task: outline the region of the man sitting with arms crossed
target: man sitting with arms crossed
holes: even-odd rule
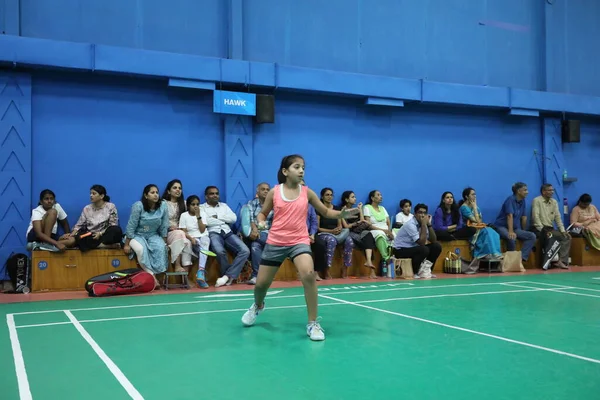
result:
[[[434,265],[442,251],[442,247],[438,241],[431,224],[431,215],[427,214],[428,208],[426,204],[416,204],[414,211],[414,218],[412,218],[402,225],[395,238],[393,244],[394,257],[399,258],[411,258],[413,271],[415,279],[424,278],[437,278],[431,271]],[[428,240],[431,243],[427,244]]]

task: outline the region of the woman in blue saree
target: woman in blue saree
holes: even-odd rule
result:
[[[463,190],[459,209],[462,217],[465,221],[465,225],[476,227],[478,231],[471,237],[470,242],[474,259],[479,259],[484,258],[493,259],[502,257],[500,241],[500,236],[495,230],[487,226],[483,221],[482,215],[480,210],[476,203],[476,194],[474,189],[469,187]]]

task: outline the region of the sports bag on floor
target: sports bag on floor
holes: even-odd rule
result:
[[[153,291],[155,286],[155,279],[151,274],[136,268],[116,271],[93,277],[86,281],[85,288],[90,297],[103,297],[116,295],[140,293],[147,293]]]

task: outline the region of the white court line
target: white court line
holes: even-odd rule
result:
[[[482,332],[456,326],[416,317],[370,306],[344,300],[325,295],[319,295],[320,297],[363,308],[384,313],[435,325],[447,328],[465,332],[499,340],[528,347],[574,358],[593,363],[600,364],[600,360],[558,350],[507,338]]]
[[[142,304],[126,305],[101,307],[79,308],[69,309],[73,312],[102,310],[146,307],[169,306],[188,304],[213,303],[243,301],[248,301],[248,298],[236,298],[232,299],[204,300],[190,301],[160,303]],[[346,294],[374,293],[391,291],[425,289],[430,289],[456,287],[483,286],[488,286],[501,285],[500,281],[495,283],[462,284],[450,285],[443,285],[421,286],[365,290],[354,290],[343,292],[338,292],[334,291],[335,295]],[[46,310],[23,312],[14,313],[13,315],[27,315],[63,312],[63,309],[55,309],[51,310]],[[269,300],[275,299],[304,297],[304,293],[297,295],[277,296],[269,297]],[[203,298],[199,296],[195,298]]]
[[[575,287],[567,286],[561,286],[557,288],[553,288],[543,289],[538,287],[530,286],[525,286],[518,283],[502,283],[502,285],[511,287],[515,287],[529,289],[539,289],[547,291],[551,291],[561,289],[572,289]]]
[[[248,308],[216,310],[190,312],[166,314],[147,315],[126,317],[105,318],[101,319],[79,320],[80,323],[84,323],[103,322],[124,320],[157,318],[196,315],[221,313],[240,312],[244,312],[248,310]],[[71,322],[59,322],[36,324],[17,326],[17,329],[49,326],[58,325],[66,325],[71,324]],[[274,309],[304,308],[307,307],[304,304],[300,305],[269,307],[268,308],[269,310]],[[341,303],[328,303],[326,304],[320,304],[319,306],[341,305]]]
[[[380,299],[359,301],[355,304],[379,302],[413,300],[433,298],[467,296],[488,295],[510,293],[517,293],[543,291],[550,291],[554,289],[531,288],[523,290],[509,290],[490,292],[481,292],[454,294],[446,294],[397,298]],[[246,308],[238,309],[215,310],[165,314],[145,315],[140,316],[120,317],[97,319],[83,320],[79,320],[80,323],[86,323],[114,321],[138,319],[143,319],[167,317],[207,314],[238,312],[246,312]],[[53,322],[48,323],[25,325],[17,326],[17,329],[70,324],[72,322]],[[268,310],[277,309],[305,308],[304,304],[300,305],[267,307]],[[319,307],[326,306],[331,306],[342,305],[342,303],[337,302],[333,303],[319,304]]]
[[[539,282],[529,281],[518,281],[516,282],[509,282],[511,283],[518,284],[522,283],[531,284],[538,284],[548,286],[557,286],[561,287],[565,285],[563,285],[551,284]],[[596,292],[600,292],[600,290],[581,287],[575,286],[568,286],[572,289],[583,290]]]
[[[574,289],[580,289],[576,287],[561,286],[561,287],[552,288],[548,289],[543,289],[541,290],[548,291],[558,293],[570,294],[572,295],[588,297],[600,298],[600,295],[595,295],[582,293],[570,292],[565,290]],[[521,288],[536,289],[535,287],[530,286],[526,286],[515,284],[504,283],[505,286],[517,287]]]
[[[457,297],[468,296],[489,295],[509,293],[520,293],[542,291],[553,291],[554,289],[528,288],[524,290],[512,290],[489,292],[461,293],[457,294],[432,295],[426,296],[420,296],[405,298],[378,299],[373,300],[359,301],[353,303],[359,304],[376,303],[380,302],[397,301],[409,300],[424,299],[444,297]]]
[[[77,319],[73,315],[69,310],[64,310],[64,312],[75,327],[96,353],[127,392],[133,400],[143,400],[143,396],[139,393],[119,368],[106,354],[89,334]]]
[[[18,383],[19,395],[21,400],[31,400],[32,398],[25,366],[20,344],[17,333],[13,315],[11,313],[6,315],[12,349],[15,367]]]

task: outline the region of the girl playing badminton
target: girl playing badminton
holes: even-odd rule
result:
[[[255,323],[257,316],[265,309],[264,298],[281,264],[286,258],[290,258],[298,270],[304,289],[308,315],[307,335],[314,341],[320,341],[325,339],[324,332],[317,319],[318,296],[308,231],[306,221],[309,202],[322,217],[342,219],[358,213],[359,209],[336,211],[328,208],[322,203],[314,192],[302,184],[305,166],[304,159],[299,155],[291,155],[283,158],[278,173],[278,180],[279,184],[269,191],[261,210],[257,217],[258,229],[264,229],[266,217],[273,208],[274,212],[273,221],[262,255],[254,293],[255,302],[242,317],[242,323],[246,326],[251,326]]]

